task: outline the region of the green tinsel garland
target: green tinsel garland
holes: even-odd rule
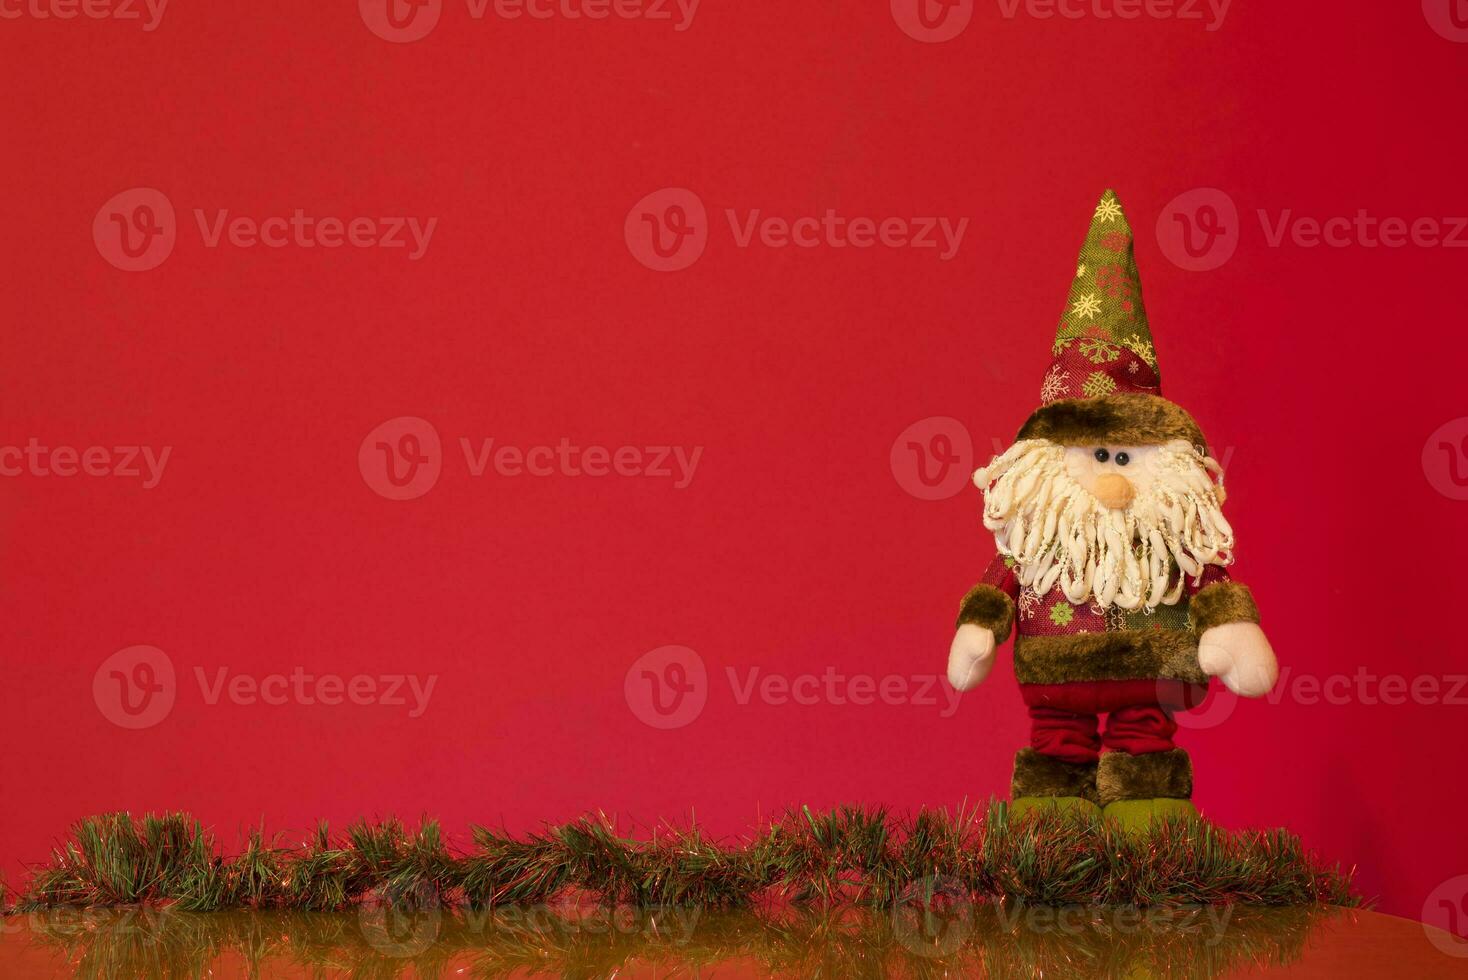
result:
[[[397,820],[355,824],[335,835],[323,824],[299,847],[280,847],[253,833],[237,856],[224,857],[213,835],[186,813],[133,818],[119,812],[83,819],[13,901],[13,912],[60,906],[172,905],[185,910],[266,909],[321,911],[346,909],[366,899],[411,905],[490,907],[542,905],[570,895],[612,905],[742,908],[769,902],[886,908],[913,901],[1001,900],[1043,905],[1157,906],[1162,905],[1359,905],[1348,872],[1324,866],[1287,831],[1228,831],[1203,821],[1167,820],[1136,836],[1094,818],[1082,820],[1046,813],[1011,822],[1001,801],[984,810],[922,811],[908,818],[850,806],[819,814],[804,808],[789,813],[746,841],[714,842],[697,828],[660,830],[644,841],[625,838],[601,815],[518,838],[481,827],[473,828],[474,847],[466,853],[452,853],[432,820],[410,829]]]

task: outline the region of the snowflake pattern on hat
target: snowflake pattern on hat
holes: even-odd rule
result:
[[[1070,398],[1094,398],[1117,393],[1160,393],[1160,378],[1134,254],[1133,234],[1115,192],[1107,189],[1097,206],[1077,263],[1076,272],[1052,348],[1054,360],[1042,383],[1041,398],[1043,405]]]

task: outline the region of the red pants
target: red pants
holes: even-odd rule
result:
[[[1207,688],[1169,680],[1123,680],[1040,685],[1021,685],[1022,696],[1029,709],[1032,724],[1031,745],[1039,753],[1073,763],[1097,762],[1102,748],[1134,755],[1174,749],[1172,738],[1178,727],[1172,716],[1175,711],[1189,709],[1202,701]],[[1108,715],[1104,734],[1099,732],[1099,714]]]

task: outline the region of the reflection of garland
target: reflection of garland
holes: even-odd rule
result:
[[[1298,959],[1313,931],[1350,918],[1352,913],[1314,908],[1191,910],[1149,920],[1138,913],[1106,915],[1094,908],[1071,920],[1025,915],[1024,910],[979,905],[935,917],[912,909],[815,911],[788,908],[756,915],[745,912],[558,910],[513,910],[477,915],[464,909],[406,914],[385,930],[357,914],[288,912],[200,914],[167,910],[36,913],[28,924],[34,942],[63,956],[81,978],[132,976],[195,977],[212,975],[221,959],[246,964],[246,976],[276,976],[294,964],[305,975],[392,977],[547,975],[590,978],[629,975],[698,975],[731,965],[742,975],[857,977],[1217,977],[1244,966],[1285,965]]]
[[[983,810],[923,811],[907,819],[850,807],[818,815],[807,808],[791,812],[748,840],[730,844],[711,841],[699,830],[660,829],[645,841],[623,838],[605,817],[590,817],[519,839],[476,826],[473,850],[452,854],[433,821],[413,830],[394,820],[357,824],[336,835],[322,825],[301,847],[277,848],[253,834],[241,854],[225,858],[211,834],[183,813],[141,819],[113,813],[83,820],[16,899],[20,911],[57,906],[173,905],[186,910],[255,909],[338,910],[369,900],[436,906],[537,906],[574,894],[608,904],[721,908],[783,903],[893,907],[936,893],[937,901],[998,899],[1045,905],[1155,906],[1184,904],[1357,905],[1348,873],[1324,867],[1285,830],[1230,832],[1199,820],[1156,824],[1146,835],[1132,836],[1093,817],[1080,822],[1048,811],[1011,824],[1003,802]]]

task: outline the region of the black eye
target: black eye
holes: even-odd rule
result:
[[[1130,460],[1129,455],[1125,452],[1118,452],[1115,457],[1115,463],[1119,466],[1126,466]]]
[[[1099,448],[1094,451],[1094,456],[1097,461],[1101,463],[1107,462],[1110,456],[1108,450],[1104,448]]]

